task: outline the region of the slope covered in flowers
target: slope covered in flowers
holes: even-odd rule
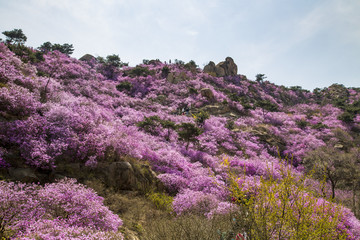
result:
[[[284,163],[278,155],[291,158],[291,171],[296,175],[301,175],[304,170],[302,163],[305,154],[322,146],[343,144],[342,139],[337,132],[349,132],[360,127],[360,114],[355,115],[348,121],[342,121],[338,116],[344,116],[344,110],[332,102],[331,88],[313,93],[297,88],[290,89],[267,82],[246,80],[242,75],[230,77],[214,77],[193,66],[180,63],[166,64],[156,61],[134,67],[112,68],[94,60],[88,62],[76,60],[56,51],[45,53],[42,61],[28,62],[16,56],[4,44],[0,42],[0,168],[5,169],[21,167],[31,167],[50,174],[62,163],[78,163],[89,168],[95,168],[99,162],[113,161],[125,155],[148,162],[170,194],[174,197],[173,210],[178,214],[197,210],[210,217],[216,213],[226,213],[232,206],[228,184],[228,167],[239,174],[245,172],[243,188],[250,188],[260,183],[262,177],[281,178],[281,169]],[[36,229],[52,226],[60,232],[74,233],[78,232],[105,231],[95,233],[106,235],[109,227],[89,220],[86,225],[76,222],[81,216],[74,214],[74,218],[54,218],[44,217],[44,213],[34,213],[37,222],[24,228],[21,232],[30,239],[37,234]],[[347,210],[346,218],[340,226],[348,232],[349,239],[359,238],[360,224],[351,212]],[[43,194],[50,198],[53,193],[56,200],[60,197],[56,193],[61,186],[54,185],[56,190],[51,191],[51,184],[34,193],[34,199]],[[347,88],[346,103],[353,104],[360,100],[360,91]],[[22,194],[27,194],[27,190],[17,191],[22,187],[3,182],[1,192],[9,188]],[[22,227],[22,214],[10,228]],[[110,230],[115,230],[121,223],[116,220]],[[7,202],[3,194],[0,204]],[[200,117],[209,113],[208,119]],[[187,132],[189,125],[194,128]],[[44,230],[41,234],[51,234]],[[187,107],[190,111],[182,111]]]

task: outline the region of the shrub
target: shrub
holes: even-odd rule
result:
[[[10,50],[18,56],[19,56],[22,61],[26,63],[30,62],[32,63],[36,63],[44,60],[42,52],[34,50],[24,45],[15,44],[13,45],[9,44],[8,47]]]
[[[356,115],[360,113],[360,100],[357,101],[350,105],[347,105],[343,108],[345,109],[344,113],[341,114],[338,118],[338,119],[348,123],[352,123]]]
[[[306,177],[299,177],[293,174],[288,166],[281,169],[281,180],[276,180],[271,176],[266,179],[261,177],[259,184],[246,189],[242,187],[246,179],[239,179],[233,173],[229,172],[230,190],[233,201],[237,203],[241,209],[235,218],[237,223],[235,231],[240,232],[246,232],[248,239],[347,239],[349,225],[345,222],[346,216],[341,206],[335,204],[324,199],[318,199],[312,192],[308,190],[305,184]]]
[[[196,61],[190,60],[189,62],[184,65],[185,69],[186,69],[192,72],[192,73],[196,73],[196,70],[198,66],[197,65],[195,62]]]
[[[274,112],[278,110],[278,106],[277,105],[273,103],[268,100],[261,100],[256,102],[255,106],[262,108],[264,110],[266,110],[270,112]]]
[[[25,240],[40,239],[50,239],[54,240],[71,239],[83,240],[92,239],[120,240],[124,239],[120,232],[114,232],[98,231],[94,229],[85,227],[73,226],[70,225],[64,221],[57,219],[52,220],[41,220],[33,223],[27,228],[25,232],[20,235],[21,239]]]
[[[203,125],[206,119],[209,119],[210,115],[209,113],[202,110],[199,113],[194,116],[196,123],[201,126]]]
[[[200,131],[202,130],[194,125],[195,124],[189,123],[183,123],[177,126],[178,130],[177,130],[179,137],[180,140],[187,142],[186,148],[187,150],[190,142],[195,142],[197,141],[196,137],[200,135],[202,131]]]
[[[58,182],[49,184],[42,186],[34,184],[8,183],[0,180],[0,210],[1,214],[0,229],[0,237],[12,235],[15,236],[23,234],[30,236],[48,236],[56,233],[52,230],[49,232],[43,227],[56,225],[60,227],[59,232],[69,231],[70,237],[72,233],[84,230],[94,233],[97,232],[116,232],[122,224],[122,220],[103,205],[103,198],[98,196],[93,190],[88,188],[81,184],[77,184],[75,179],[65,179]],[[62,239],[60,238],[50,238],[53,239]]]
[[[116,89],[119,91],[125,91],[123,90],[131,91],[131,90],[133,86],[130,82],[126,81],[122,82],[116,86]]]
[[[227,122],[225,126],[227,129],[232,130],[235,128],[235,122],[232,120],[227,120]]]
[[[133,68],[127,72],[125,73],[129,76],[132,77],[136,77],[143,76],[145,77],[149,75],[154,75],[155,73],[155,71],[154,70],[150,70],[146,67],[139,66],[135,66],[137,67]]]
[[[161,71],[161,76],[164,78],[166,78],[170,72],[170,70],[168,66],[164,66]]]
[[[188,90],[189,90],[189,94],[198,94],[198,93],[197,89],[193,88],[194,87],[189,87]]]
[[[157,134],[157,130],[156,128],[160,126],[160,123],[159,123],[161,119],[158,116],[154,115],[156,116],[144,117],[144,120],[137,123],[136,126],[140,127],[141,128],[146,132],[156,135]]]
[[[318,122],[318,123],[310,127],[313,129],[321,129],[330,128],[328,126],[320,122]]]
[[[338,118],[338,119],[347,123],[352,123],[355,116],[355,115],[349,112],[345,112],[341,114]]]
[[[302,120],[298,120],[297,119],[296,124],[298,127],[303,129],[309,125],[309,123],[304,119],[300,119]]]
[[[151,193],[146,197],[153,203],[157,209],[163,210],[168,212],[172,212],[172,206],[173,198],[163,193]]]

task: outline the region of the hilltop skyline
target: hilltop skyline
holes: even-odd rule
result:
[[[17,28],[22,29],[28,38],[26,45],[36,47],[47,41],[54,43],[69,43],[74,45],[75,50],[72,56],[78,58],[88,53],[98,57],[117,53],[123,62],[128,62],[132,66],[141,63],[143,59],[159,59],[163,61],[178,59],[186,62],[193,60],[202,68],[210,61],[221,62],[228,56],[232,57],[238,66],[238,73],[246,75],[250,79],[255,79],[255,74],[264,73],[268,80],[278,85],[299,86],[311,90],[317,87],[323,88],[335,83],[342,84],[348,87],[360,87],[360,58],[360,17],[357,13],[360,9],[360,2],[355,0],[347,1],[334,0],[302,1],[298,3],[278,0],[240,1],[220,1],[216,0],[202,1],[172,1],[154,0],[150,1],[138,0],[129,2],[112,0],[90,1],[83,0],[74,2],[66,0],[60,2],[47,0],[13,1],[0,0],[0,32]]]

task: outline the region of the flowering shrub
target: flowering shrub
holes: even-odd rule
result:
[[[72,226],[65,221],[57,219],[51,220],[43,219],[36,222],[30,224],[26,231],[19,236],[20,238],[25,240],[38,239],[66,240],[74,239],[83,240],[91,239],[108,240],[122,240],[123,238],[122,234],[118,232],[110,232],[94,230],[94,229],[90,227],[86,227]]]
[[[245,232],[250,239],[316,239],[320,238],[333,239],[356,239],[360,237],[358,230],[360,223],[347,209],[321,198],[316,198],[305,186],[306,177],[298,177],[292,174],[289,168],[285,167],[281,169],[281,180],[276,180],[271,177],[267,179],[261,177],[259,184],[245,188],[243,186],[243,181],[239,181],[233,173],[229,173],[230,188],[232,199],[240,208],[236,220],[238,223],[237,232]]]
[[[94,191],[78,183],[73,179],[65,179],[60,181],[42,186],[34,184],[8,183],[4,181],[0,181],[0,208],[2,215],[2,220],[0,226],[0,236],[10,236],[8,235],[28,237],[53,237],[60,240],[62,235],[70,240],[70,236],[96,234],[105,236],[111,232],[115,233],[122,224],[122,220],[103,205],[103,198],[98,196]],[[45,227],[52,226],[51,230]]]
[[[38,100],[34,96],[34,94],[31,94],[29,90],[15,85],[9,85],[8,87],[4,87],[0,88],[0,101],[2,104],[0,108],[0,112],[10,115],[14,116],[16,118],[22,118],[30,115],[35,113],[40,107]]]
[[[217,208],[217,207],[219,203],[215,195],[209,194],[204,194],[199,191],[185,190],[184,191],[180,193],[174,198],[173,207],[174,212],[178,214],[183,214],[187,212],[196,213],[202,213],[204,214],[209,212],[213,209]]]

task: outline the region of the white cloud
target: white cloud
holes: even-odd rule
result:
[[[198,31],[192,30],[190,30],[190,29],[186,31],[186,34],[190,36],[196,36],[200,33]]]

